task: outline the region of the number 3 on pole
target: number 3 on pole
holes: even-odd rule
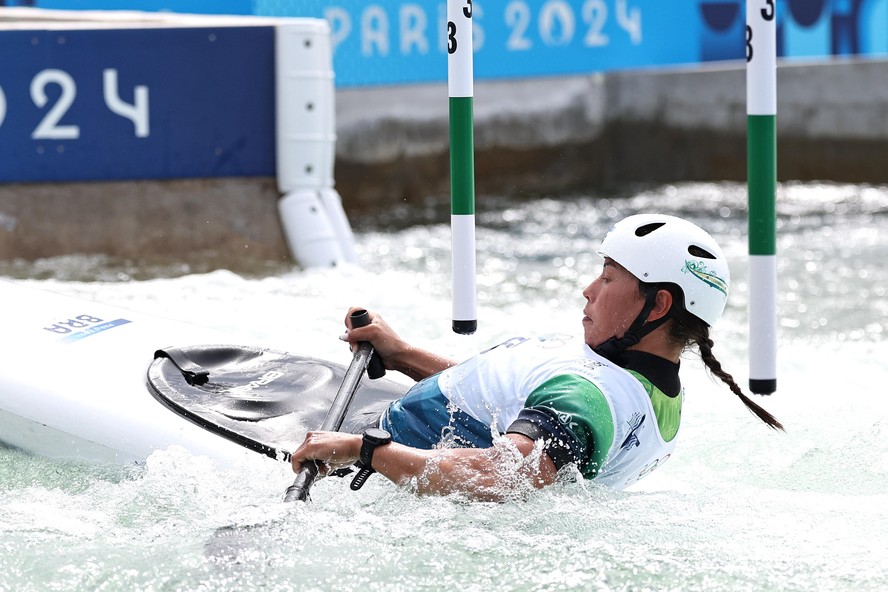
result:
[[[457,51],[456,28],[456,24],[452,21],[448,21],[447,25],[448,27],[448,54],[453,54]],[[472,15],[472,4],[471,0],[466,0],[466,4],[462,10],[463,14],[467,19],[471,19]]]
[[[458,334],[473,334],[477,328],[475,239],[473,116],[473,54],[472,31],[472,0],[448,0],[447,6],[448,64],[448,77],[450,136],[451,221],[452,237],[452,302],[453,306],[452,329]]]
[[[775,0],[765,0],[765,7],[760,9],[761,18],[765,21],[773,21],[775,17]],[[753,59],[753,27],[748,23],[746,27],[746,61],[749,62]]]

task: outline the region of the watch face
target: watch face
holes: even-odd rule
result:
[[[387,431],[377,428],[368,428],[364,433],[364,439],[371,441],[375,443],[386,443],[391,441],[391,435]]]

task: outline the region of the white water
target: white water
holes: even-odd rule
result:
[[[692,357],[683,363],[683,379],[689,395],[676,455],[634,490],[618,493],[579,483],[553,486],[521,502],[492,504],[413,496],[376,476],[357,494],[343,481],[328,479],[316,484],[311,505],[286,506],[279,501],[292,476],[287,467],[260,462],[225,472],[181,450],[158,451],[145,466],[101,466],[37,458],[0,447],[0,590],[433,590],[888,590],[888,364],[888,187],[792,185],[780,189],[778,393],[760,401],[788,427],[784,435],[761,425],[724,386],[712,381]],[[581,289],[599,269],[595,248],[612,221],[638,211],[660,211],[689,217],[712,231],[731,259],[734,287],[725,319],[714,330],[715,353],[742,386],[747,383],[745,190],[741,185],[697,184],[661,188],[618,199],[584,198],[511,203],[479,215],[479,333],[469,338],[450,332],[449,228],[432,224],[391,231],[357,232],[364,268],[283,272],[262,277],[243,277],[227,271],[139,281],[32,280],[28,283],[234,331],[247,343],[280,348],[347,363],[351,357],[338,337],[349,304],[378,310],[407,338],[458,358],[519,333],[580,332]],[[84,257],[36,263],[32,273],[68,277],[115,274]]]

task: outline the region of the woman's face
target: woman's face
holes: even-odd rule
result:
[[[612,337],[622,337],[643,308],[645,300],[638,290],[638,280],[624,268],[608,257],[605,262],[600,276],[582,291],[586,301],[583,322],[585,343],[594,349]]]

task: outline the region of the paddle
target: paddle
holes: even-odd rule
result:
[[[378,356],[374,356],[374,350],[369,342],[359,342],[357,349],[343,379],[342,383],[327,414],[320,428],[321,431],[338,431],[340,428],[366,368],[371,379],[379,378],[386,373]],[[309,491],[317,476],[319,469],[317,463],[313,461],[304,463],[295,478],[293,484],[285,491],[284,502],[305,501],[310,500]],[[357,310],[350,315],[352,328],[365,326],[370,323],[369,314],[366,310]]]

